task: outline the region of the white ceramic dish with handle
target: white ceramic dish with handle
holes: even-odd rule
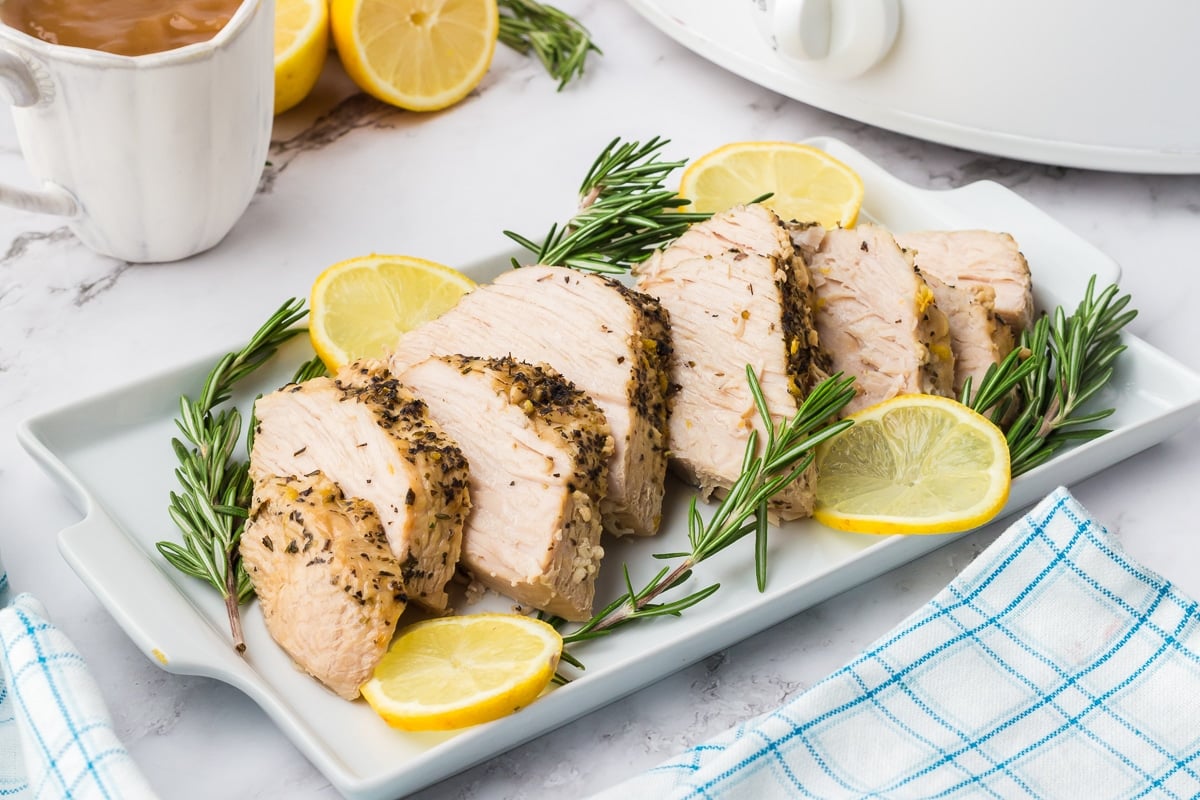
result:
[[[224,607],[212,589],[171,569],[154,549],[155,540],[177,536],[166,510],[168,493],[174,489],[172,439],[180,394],[196,394],[218,353],[212,358],[31,419],[18,429],[21,442],[84,514],[84,520],[60,534],[60,549],[66,559],[147,657],[171,672],[209,676],[235,686],[260,705],[338,790],[353,800],[382,800],[415,791],[574,719],[830,597],[949,542],[954,536],[879,537],[838,533],[811,522],[792,523],[771,533],[768,589],[760,594],[756,589],[750,539],[702,564],[690,581],[691,589],[719,581],[718,595],[676,618],[655,620],[573,649],[589,668],[578,680],[552,691],[518,714],[457,733],[415,734],[391,730],[362,702],[345,702],[296,669],[267,635],[256,603],[243,609],[248,652],[239,657],[230,646]],[[1093,273],[1103,286],[1118,279],[1117,264],[1017,196],[996,184],[981,183],[946,192],[921,190],[905,185],[839,141],[812,140],[858,170],[867,188],[863,215],[900,231],[921,228],[992,228],[1013,233],[1033,267],[1040,305],[1075,304]],[[1071,451],[1014,482],[1007,513],[1020,511],[1060,484],[1072,484],[1166,438],[1200,414],[1200,377],[1131,335],[1114,381],[1099,401],[1120,409],[1110,421],[1115,432]],[[661,535],[655,539],[611,543],[596,593],[600,603],[621,593],[620,562],[628,563],[635,583],[658,569],[650,554],[686,549],[686,486],[671,485]],[[310,351],[297,341],[234,399],[244,409],[255,393],[281,386]],[[481,281],[508,267],[508,252],[465,269]],[[247,336],[259,321],[246,321]]]

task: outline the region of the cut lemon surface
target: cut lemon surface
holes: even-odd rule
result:
[[[364,699],[392,726],[406,730],[451,730],[494,720],[527,706],[547,687],[557,668],[563,640],[551,625],[530,617],[508,614],[478,614],[444,617],[414,624],[401,631],[376,669],[373,676],[361,689]]]
[[[774,195],[762,202],[786,221],[817,222],[826,227],[853,227],[863,200],[864,189],[861,179],[854,170],[819,148],[797,143],[776,141],[750,141],[727,144],[693,161],[686,169],[681,179],[679,194],[693,202],[683,210],[716,213],[736,205],[747,203],[767,193]]]
[[[275,77],[274,111],[276,115],[299,104],[311,91],[317,82],[325,63],[329,46],[329,17],[327,0],[276,0],[274,40]]]
[[[364,91],[385,102],[406,109],[421,111],[443,109],[463,99],[483,78],[490,66],[498,36],[499,20],[497,0],[331,0],[332,30],[336,48],[348,75]]]
[[[1009,453],[1003,432],[987,419],[952,399],[917,394],[902,395],[851,415],[854,425],[821,445],[817,452],[816,520],[836,529],[862,533],[947,533],[964,531],[986,523],[1001,511],[1008,497],[1011,479]]]
[[[337,263],[318,275],[311,290],[309,332],[314,349],[331,372],[358,358],[379,358],[395,346],[402,334],[436,317],[456,304],[462,296],[477,285],[470,278],[447,266],[413,256],[372,254]]]

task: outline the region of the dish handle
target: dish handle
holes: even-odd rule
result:
[[[206,610],[198,608],[175,581],[163,572],[161,557],[150,557],[102,511],[93,506],[91,513],[80,522],[62,531],[57,542],[63,557],[147,657],[169,672],[213,677],[249,669],[235,652],[226,634],[215,629]],[[120,575],[122,580],[111,580],[111,575]]]

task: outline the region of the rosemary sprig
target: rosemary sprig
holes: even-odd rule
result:
[[[252,586],[238,556],[238,545],[253,490],[246,462],[233,456],[241,436],[242,418],[236,407],[216,408],[231,398],[233,387],[267,361],[284,342],[305,329],[291,327],[307,313],[302,300],[291,299],[284,303],[239,351],[226,354],[209,373],[199,398],[180,397],[180,413],[175,422],[185,441],[173,437],[172,445],[180,466],[174,471],[183,491],[170,493],[169,514],[183,535],[183,544],[167,540],[155,543],[164,558],[183,573],[209,582],[224,598],[235,647],[241,653],[245,648],[238,605],[254,594]]]
[[[1031,350],[1019,344],[1000,362],[989,366],[984,375],[977,392],[973,392],[972,377],[967,377],[958,399],[961,403],[990,418],[993,423],[1002,428],[1006,426],[1006,420],[1018,400],[1017,389],[1023,379],[1039,366],[1039,360]]]
[[[767,432],[761,454],[756,430],[750,432],[739,476],[707,522],[701,515],[693,496],[688,514],[690,552],[655,554],[656,559],[683,559],[674,567],[664,566],[640,589],[635,588],[624,565],[625,592],[580,626],[562,636],[567,646],[609,634],[615,629],[640,619],[663,616],[677,616],[719,590],[719,584],[710,585],[684,597],[667,602],[656,602],[661,595],[688,580],[694,567],[750,533],[756,534],[755,565],[759,591],[766,589],[766,543],[769,501],[802,474],[813,460],[815,446],[853,424],[848,420],[827,424],[854,396],[853,379],[836,375],[818,384],[791,418],[774,425],[752,366],[745,370],[755,405]],[[582,669],[582,665],[572,654],[564,653],[564,660]]]
[[[711,214],[678,211],[691,202],[664,186],[664,178],[687,161],[660,161],[658,155],[669,141],[655,136],[644,144],[613,139],[591,166],[579,189],[579,211],[563,226],[554,225],[540,244],[511,231],[504,231],[505,235],[535,255],[537,263],[565,266],[601,273],[622,273],[649,257],[653,251],[675,239],[691,224],[709,218]],[[521,265],[513,258],[513,267]]]
[[[969,385],[964,390],[962,401],[979,411],[986,411],[994,421],[1006,428],[1013,477],[1043,464],[1070,442],[1088,441],[1107,433],[1108,429],[1085,427],[1113,415],[1113,408],[1084,413],[1081,407],[1104,387],[1112,377],[1114,360],[1125,348],[1120,339],[1120,331],[1137,316],[1136,310],[1126,310],[1131,296],[1118,294],[1118,287],[1112,284],[1096,295],[1096,276],[1090,277],[1084,297],[1072,315],[1059,306],[1051,316],[1042,315],[1029,330],[1022,333],[1018,348],[1003,362],[986,373],[978,391],[972,398]],[[1014,405],[1018,412],[1011,422],[1004,424]]]
[[[559,81],[558,92],[571,81],[582,76],[589,53],[603,54],[585,27],[576,19],[555,7],[532,0],[499,0],[500,19],[499,42],[524,55],[534,54],[550,75]]]
[[[314,356],[299,366],[291,379],[291,383],[301,383],[314,378],[327,376],[329,374],[326,366],[319,356]]]

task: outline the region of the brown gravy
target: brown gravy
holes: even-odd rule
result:
[[[210,39],[226,24],[243,0],[0,0],[0,19],[7,25],[50,43],[98,50],[122,55],[135,56],[169,50]]]

